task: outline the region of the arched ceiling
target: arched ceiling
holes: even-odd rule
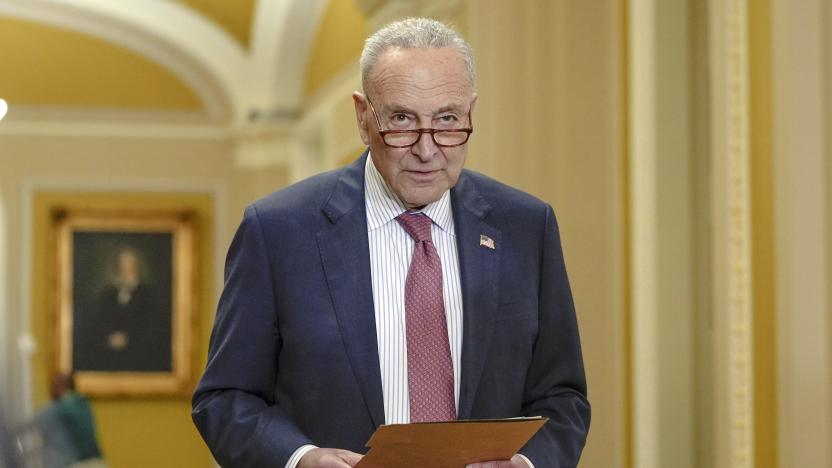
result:
[[[197,110],[203,108],[200,99],[190,87],[169,71],[141,54],[98,38],[71,30],[15,18],[0,18],[0,44],[15,44],[15,47],[0,47],[0,62],[4,71],[0,76],[0,95],[13,105],[72,107],[98,107],[119,108]]]
[[[280,118],[296,114],[303,96],[306,62],[328,0],[145,0],[139,3],[108,0],[0,0],[0,74],[0,95],[10,103],[9,118],[13,118],[16,106],[31,108],[45,107],[82,108],[86,111],[97,108],[156,110],[163,112],[186,112],[214,122],[241,123],[254,113]],[[136,114],[148,118],[148,112]]]
[[[205,17],[210,19],[215,22],[243,46],[248,48],[250,41],[250,37],[252,22],[255,10],[256,0],[174,0],[189,7]]]

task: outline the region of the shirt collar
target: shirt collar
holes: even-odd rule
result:
[[[365,166],[365,201],[366,205],[368,230],[374,230],[393,220],[403,212],[408,211],[402,201],[390,188],[376,168],[369,154]],[[455,235],[450,198],[450,190],[446,190],[438,200],[414,212],[422,212],[431,219],[433,223],[445,232],[451,235]]]

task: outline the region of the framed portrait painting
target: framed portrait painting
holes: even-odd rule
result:
[[[194,311],[194,227],[189,212],[97,211],[75,211],[53,212],[56,245],[57,299],[57,370],[74,373],[79,390],[90,395],[105,396],[177,395],[188,393],[191,376],[191,348]]]

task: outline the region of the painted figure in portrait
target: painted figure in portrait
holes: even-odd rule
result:
[[[82,231],[74,233],[73,288],[74,305],[73,316],[73,368],[78,371],[129,372],[170,372],[172,367],[171,339],[172,335],[172,252],[171,235],[164,233],[115,233]]]

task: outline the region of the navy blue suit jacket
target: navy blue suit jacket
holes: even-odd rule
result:
[[[225,282],[213,330],[207,367],[193,398],[193,419],[216,459],[224,467],[282,467],[299,445],[308,444],[366,452],[365,443],[385,418],[376,337],[364,195],[365,155],[349,167],[312,177],[249,205],[227,255]],[[458,419],[500,418],[533,415],[549,416],[550,420],[521,451],[539,468],[576,466],[586,438],[590,417],[578,329],[554,214],[549,204],[466,169],[450,193],[458,244],[463,302],[463,341]],[[480,245],[481,234],[494,239],[495,250]]]

